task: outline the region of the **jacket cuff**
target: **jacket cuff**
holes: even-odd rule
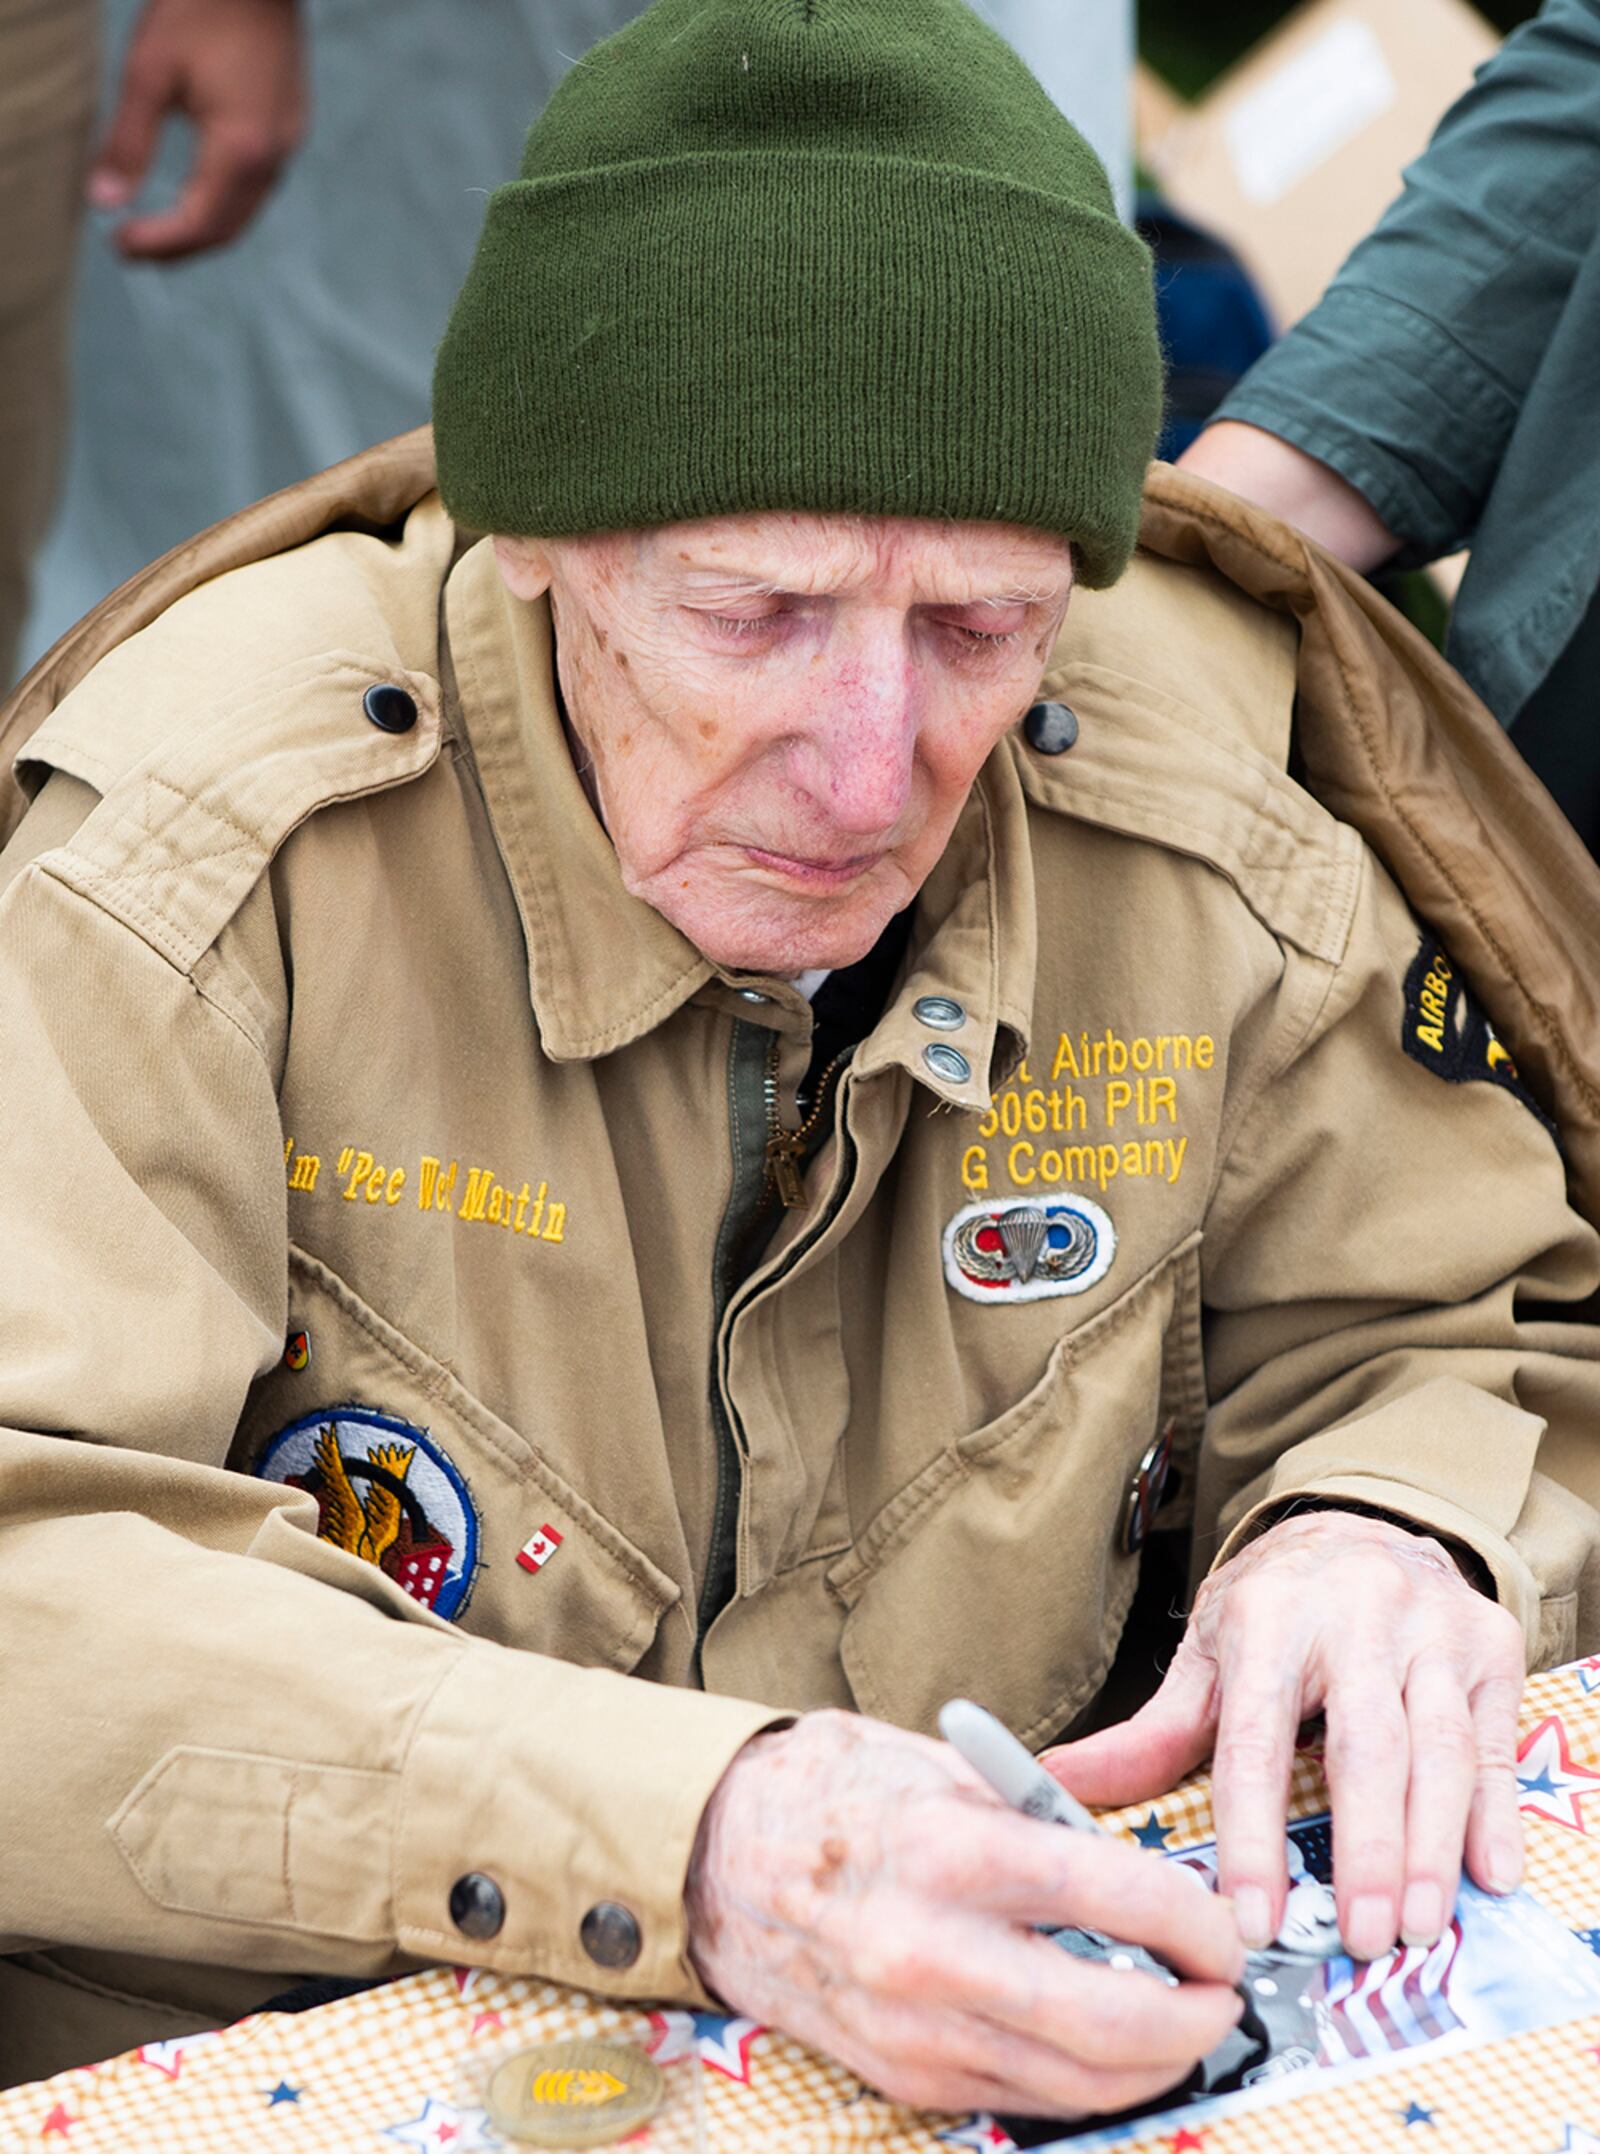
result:
[[[1458,1379],[1439,1379],[1292,1447],[1223,1510],[1225,1536],[1211,1568],[1219,1567],[1280,1520],[1298,1497],[1379,1512],[1469,1550],[1487,1570],[1498,1602],[1516,1616],[1524,1632],[1529,1668],[1543,1665],[1548,1655],[1540,1583],[1511,1539],[1532,1483],[1534,1459],[1544,1426],[1540,1418]]]
[[[403,1951],[518,1973],[535,1973],[602,1994],[709,2003],[689,1959],[683,1896],[687,1868],[702,1813],[724,1770],[747,1740],[794,1717],[742,1700],[677,1689],[468,1640],[459,1663],[437,1688],[418,1720],[405,1761],[394,1848],[396,1935]],[[584,1916],[605,1902],[627,1911],[639,1948],[624,1967],[597,1965],[580,1940]],[[492,1882],[504,1916],[493,1935],[474,1939],[451,1920],[451,1890],[472,1872]]]
[[[1381,292],[1359,285],[1336,285],[1282,340],[1261,357],[1214,416],[1270,431],[1327,465],[1358,490],[1403,545],[1398,566],[1429,561],[1470,541],[1516,412],[1505,389],[1438,325]]]
[[[1387,1517],[1471,1552],[1489,1576],[1495,1598],[1517,1616],[1529,1645],[1529,1668],[1539,1665],[1533,1649],[1540,1630],[1540,1596],[1536,1581],[1508,1542],[1486,1531],[1481,1519],[1457,1505],[1398,1484],[1393,1479],[1352,1473],[1317,1477],[1280,1490],[1254,1507],[1230,1534],[1212,1567],[1217,1568],[1294,1511],[1295,1498],[1311,1498],[1323,1505]]]

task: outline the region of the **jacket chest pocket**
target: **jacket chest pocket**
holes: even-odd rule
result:
[[[680,1597],[675,1583],[603,1518],[517,1431],[502,1421],[309,1253],[290,1249],[290,1333],[283,1363],[252,1388],[230,1462],[240,1470],[306,1489],[317,1500],[316,1536],[353,1564],[373,1565],[411,1599],[476,1634],[580,1663],[629,1672],[648,1649],[664,1611]]]
[[[1198,1371],[1198,1244],[1195,1234],[1080,1329],[1060,1339],[1038,1384],[1001,1417],[952,1444],[888,1502],[829,1573],[829,1585],[847,1610],[840,1651],[853,1694],[863,1711],[930,1733],[941,1705],[953,1695],[971,1695],[1035,1747],[1062,1730],[1102,1686],[1137,1583],[1138,1555],[1127,1546],[1127,1523],[1141,1459],[1166,1428],[1179,1461],[1193,1453],[1205,1416]]]

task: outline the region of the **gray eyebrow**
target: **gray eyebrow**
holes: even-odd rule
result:
[[[689,570],[690,581],[697,579],[734,586],[755,598],[800,596],[790,585],[737,570],[713,569],[708,567]],[[956,603],[990,608],[998,610],[1011,605],[1052,603],[1061,599],[1067,587],[1059,584],[1039,587],[1019,585],[995,594]],[[948,601],[926,601],[931,604],[952,603]]]
[[[971,603],[997,609],[1012,604],[1037,604],[1055,601],[1063,596],[1065,587],[1061,585],[1044,587],[1016,586],[1000,594],[976,600]]]

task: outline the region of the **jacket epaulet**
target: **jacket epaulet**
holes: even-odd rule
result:
[[[0,704],[0,846],[10,838],[29,797],[11,774],[37,730],[107,655],[156,621],[187,594],[237,568],[273,557],[331,531],[392,533],[435,486],[431,430],[423,427],[389,440],[246,507],[171,549],[118,587],[56,640]]]
[[[1332,965],[1341,961],[1355,913],[1364,857],[1360,839],[1288,776],[1298,638],[1292,620],[1264,608],[1218,577],[1141,552],[1112,590],[1076,593],[1040,693],[1071,708],[1079,725],[1070,754],[1030,753],[1024,733],[1012,737],[1023,790],[1037,806],[1189,856],[1228,879],[1267,932]]]
[[[385,605],[385,585],[397,577],[436,591],[448,568],[456,534],[436,502],[426,502],[392,536],[331,532],[198,583],[141,630],[110,648],[33,731],[18,759],[18,781],[27,793],[57,770],[89,784],[101,798],[69,841],[50,855],[51,872],[187,972],[227,924],[291,831],[320,808],[399,785],[424,772],[440,752],[441,710],[434,607]]]

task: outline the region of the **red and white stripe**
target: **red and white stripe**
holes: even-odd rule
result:
[[[516,1563],[531,1573],[537,1573],[552,1559],[562,1543],[562,1535],[548,1522],[528,1540],[517,1554]]]

